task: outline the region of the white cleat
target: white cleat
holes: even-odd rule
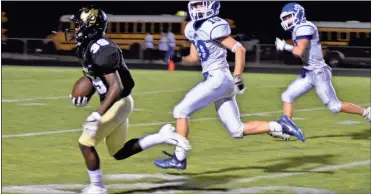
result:
[[[267,134],[269,134],[269,135],[275,138],[279,138],[286,141],[290,140],[290,135],[282,132],[271,132]]]
[[[366,113],[364,117],[367,121],[371,122],[371,107],[369,107],[366,109]]]
[[[81,193],[82,194],[108,194],[107,189],[103,187],[99,187],[91,184],[90,185],[83,189]]]
[[[175,132],[177,130],[171,124],[167,124],[163,126],[162,126],[159,132],[164,138],[165,136],[165,143],[173,145],[178,146],[188,151],[192,149],[190,143],[188,139],[180,135]]]

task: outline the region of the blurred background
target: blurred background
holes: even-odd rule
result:
[[[128,1],[118,2],[78,2],[74,1],[64,2],[8,2],[2,2],[2,58],[8,64],[14,63],[19,64],[19,60],[27,61],[36,60],[64,61],[66,65],[78,66],[77,60],[74,56],[75,42],[65,43],[64,29],[73,28],[74,24],[68,20],[71,15],[80,8],[92,4],[104,10],[108,15],[109,23],[106,35],[117,43],[123,51],[126,62],[130,64],[141,63],[165,64],[166,59],[172,54],[172,49],[181,50],[185,55],[189,50],[189,43],[184,36],[184,28],[189,19],[187,15],[187,2],[149,2],[144,1],[132,2]],[[315,23],[319,30],[324,55],[328,64],[333,67],[362,67],[371,68],[371,25],[370,2],[334,2],[300,2],[306,10],[307,19]],[[275,37],[284,38],[289,43],[291,34],[281,29],[279,16],[281,8],[286,2],[235,2],[223,1],[219,16],[228,20],[232,29],[232,35],[244,45],[247,51],[246,58],[247,64],[266,65],[280,64],[291,65],[301,65],[300,60],[287,52],[277,53],[274,44]],[[230,52],[227,58],[233,67],[234,55]]]

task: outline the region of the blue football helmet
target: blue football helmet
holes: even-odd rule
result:
[[[217,1],[190,1],[188,4],[188,8],[189,14],[192,20],[197,21],[204,20],[214,16],[218,15],[220,7],[220,3],[219,0],[215,0]]]
[[[282,8],[280,16],[281,21],[281,26],[282,26],[284,30],[293,30],[295,26],[301,23],[306,21],[305,15],[305,11],[303,7],[300,4],[296,3],[288,3]]]

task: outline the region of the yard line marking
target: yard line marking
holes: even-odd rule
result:
[[[180,175],[173,175],[157,173],[155,174],[110,174],[104,175],[104,179],[109,180],[121,181],[130,180],[139,180],[135,183],[109,184],[104,185],[109,189],[152,189],[155,191],[149,193],[174,193],[187,191],[187,187],[163,190],[161,187],[186,185],[189,180],[191,180],[188,176]],[[328,165],[312,169],[305,172],[283,173],[251,177],[249,178],[243,178],[235,179],[223,184],[219,184],[217,186],[229,184],[253,182],[260,180],[288,177],[305,174],[312,172],[332,171],[351,168],[360,166],[371,165],[371,160],[363,160],[346,164]],[[1,187],[3,192],[14,193],[51,193],[76,194],[77,192],[67,190],[72,189],[81,189],[85,187],[85,184],[46,184],[44,185],[9,185]],[[207,194],[214,193],[257,193],[269,190],[275,191],[278,190],[287,190],[294,191],[297,193],[319,194],[320,193],[333,194],[334,192],[326,190],[320,189],[302,187],[282,186],[265,186],[263,187],[259,187],[239,188],[217,191],[207,191],[201,192]],[[146,178],[153,178],[165,180],[173,180],[172,182],[158,183],[153,183],[139,182],[140,179],[144,179]],[[202,186],[199,190],[202,191]]]
[[[274,179],[278,178],[289,177],[304,174],[311,172],[319,172],[335,170],[350,168],[351,168],[359,166],[369,165],[371,164],[371,160],[362,160],[364,161],[359,161],[351,163],[336,165],[328,165],[316,168],[309,170],[306,172],[298,172],[286,173],[282,173],[270,175],[257,176],[248,178],[239,179],[230,181],[224,184],[248,183],[253,182],[264,179]]]
[[[51,100],[64,99],[68,99],[68,95],[64,96],[46,97],[27,98],[21,99],[4,99],[3,98],[2,103],[14,103],[27,101],[42,100]],[[191,89],[191,88],[187,89],[169,90],[147,91],[148,92],[133,92],[132,94],[133,96],[140,95],[156,94],[165,93],[171,93],[176,92],[187,91]],[[279,85],[271,86],[270,85],[266,86],[256,87],[257,88],[271,88],[282,87],[286,85]],[[250,87],[250,88],[254,88],[254,87]]]
[[[30,98],[20,99],[3,99],[2,102],[9,103],[14,103],[27,101],[42,100],[60,99],[69,99],[69,96],[67,95],[65,96],[47,97]],[[154,94],[165,93],[170,93],[175,92],[184,91],[186,90],[159,90],[157,91],[152,91],[132,93],[133,96],[140,95]]]
[[[67,133],[68,133],[80,131],[83,129],[70,129],[66,130],[58,130],[39,132],[26,133],[18,134],[14,134],[2,135],[2,139],[3,138],[22,137],[37,136],[54,134]],[[175,123],[174,119],[173,121],[161,122],[140,123],[134,124],[129,124],[129,127],[151,126],[167,124],[168,123]],[[257,116],[263,114],[283,113],[282,112],[282,110],[277,110],[279,111],[261,112],[249,113],[241,114],[241,117],[253,116]],[[314,107],[316,108],[300,109],[295,110],[295,112],[306,112],[311,111],[324,110],[328,108],[326,107]],[[202,118],[190,119],[190,121],[195,122],[211,120],[215,120],[220,119],[217,117],[200,117]],[[360,104],[360,106],[365,106],[370,104],[371,103],[368,103],[364,104]]]

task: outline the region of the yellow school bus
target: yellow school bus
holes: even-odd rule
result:
[[[364,46],[358,44],[363,42],[361,40],[370,39],[371,37],[371,23],[369,22],[348,21],[344,22],[315,21],[311,21],[317,27],[321,42],[323,55],[326,56],[327,52],[333,49],[328,49],[329,47],[333,48],[338,46]],[[290,64],[294,63],[298,63],[299,59],[285,59],[285,63]],[[291,39],[286,41],[291,44],[293,43]],[[292,56],[287,58],[293,58]]]
[[[161,37],[161,32],[165,32],[169,29],[175,36],[176,40],[176,50],[178,50],[182,47],[189,47],[189,43],[184,36],[184,29],[187,23],[186,16],[168,15],[113,15],[107,14],[108,20],[108,24],[106,33],[106,37],[111,39],[123,50],[129,50],[135,44],[142,44],[146,35],[146,32],[150,32],[153,37],[155,49],[156,48]],[[60,23],[58,31],[46,37],[51,40],[45,40],[43,44],[53,44],[56,51],[72,51],[76,45],[76,41],[65,42],[65,37],[64,30],[67,28],[75,28],[74,23],[69,20],[72,15],[64,15],[60,17]],[[227,19],[232,29],[236,27],[233,20]]]
[[[350,42],[356,39],[371,38],[371,22],[361,22],[355,21],[339,22],[317,21],[313,21],[312,23],[317,26],[320,39],[324,53],[328,45],[329,46],[349,46]],[[292,44],[292,40],[286,40],[291,44]]]

